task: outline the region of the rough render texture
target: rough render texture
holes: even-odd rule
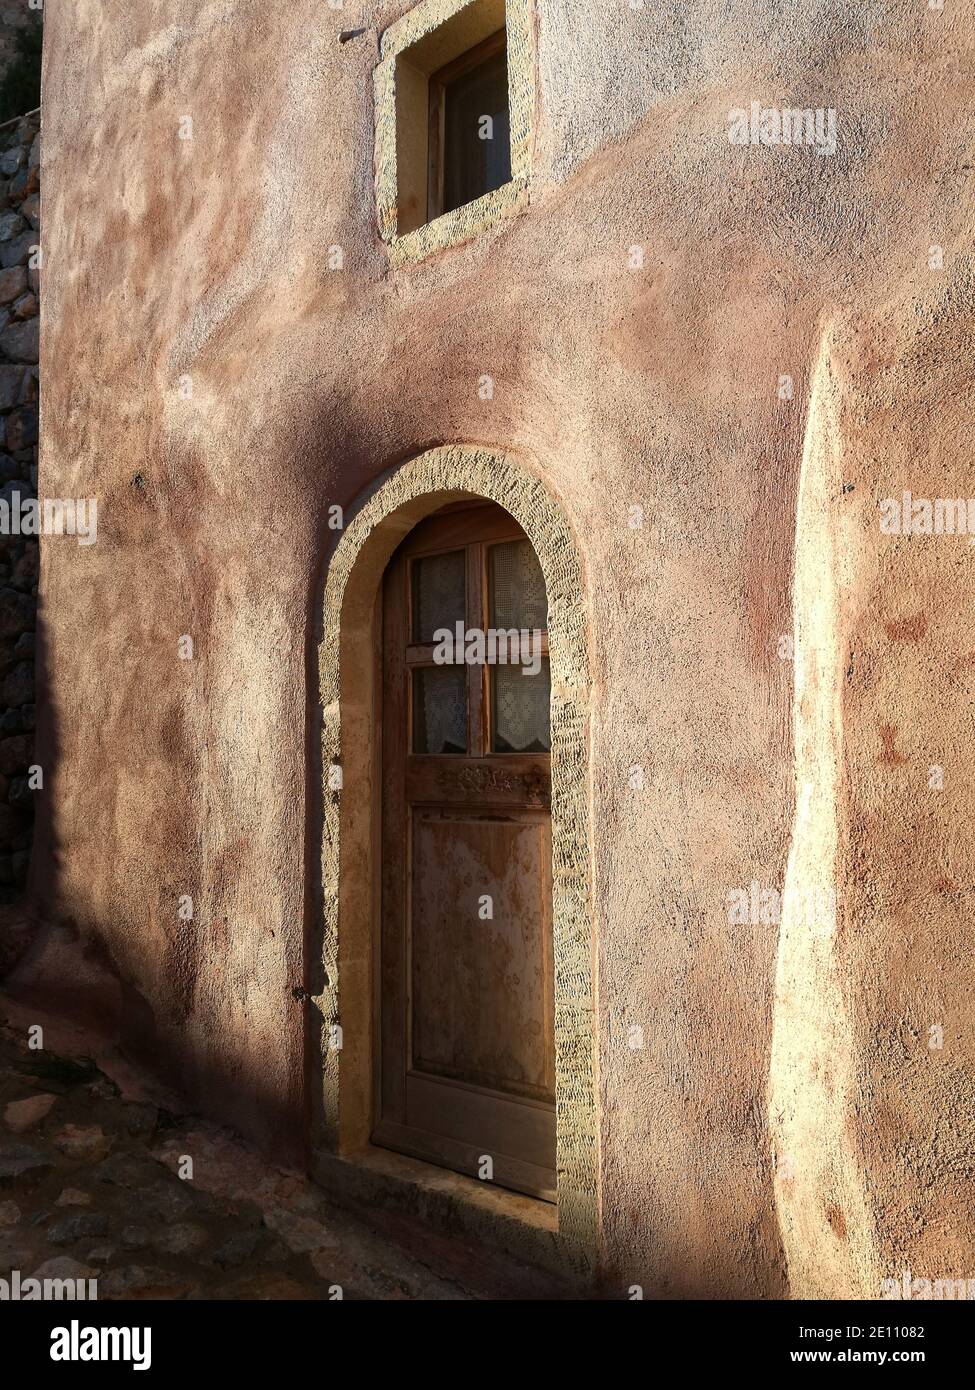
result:
[[[303,1135],[303,1011],[296,1002],[321,837],[308,775],[318,734],[315,670],[330,503],[347,505],[396,464],[434,445],[471,442],[533,460],[581,544],[593,679],[591,820],[598,1013],[600,1259],[607,1282],[664,1297],[874,1293],[881,1273],[968,1274],[973,1269],[970,861],[970,551],[964,543],[880,537],[876,502],[906,486],[925,496],[970,492],[972,275],[970,199],[972,26],[959,7],[822,3],[580,7],[558,0],[536,2],[537,86],[530,208],[464,244],[392,270],[375,218],[373,80],[381,31],[407,7],[300,0],[276,10],[257,0],[82,0],[46,15],[42,487],[55,496],[99,494],[98,545],[43,548],[41,596],[45,829],[31,868],[36,904],[47,920],[19,984],[115,1014],[124,1036],[178,1071],[202,1106],[279,1146]],[[835,873],[841,905],[835,937],[804,942],[790,929],[728,923],[729,887],[784,883],[787,872]],[[838,108],[838,152],[729,144],[728,111],[751,101]],[[793,624],[804,639],[794,721],[792,668],[776,651]],[[192,927],[179,926],[175,904],[188,891],[197,906]],[[931,763],[946,764],[946,792],[928,792]],[[195,660],[175,659],[179,634],[194,634]],[[329,272],[323,248],[342,245],[344,270]],[[793,790],[812,781],[808,824]],[[945,1025],[944,1050],[926,1046],[932,1023]],[[632,244],[646,248],[643,271],[627,268]],[[184,114],[194,114],[194,141],[176,138]],[[648,772],[642,793],[626,777],[635,763]],[[631,505],[646,508],[642,531],[627,526]],[[944,247],[943,270],[929,269],[930,244]],[[644,1028],[645,1048],[627,1046],[630,1025]]]
[[[972,1193],[975,1103],[970,912],[965,903],[972,865],[969,744],[974,653],[969,633],[971,538],[878,535],[878,503],[909,489],[918,497],[964,497],[972,492],[970,454],[975,418],[964,358],[975,286],[969,262],[941,302],[905,293],[823,334],[815,367],[802,466],[795,565],[796,635],[800,646],[795,723],[797,783],[800,787],[789,875],[835,886],[839,907],[835,932],[801,932],[785,922],[780,947],[770,1102],[777,1154],[789,1160],[777,1183],[793,1293],[808,1297],[877,1295],[884,1279],[901,1278],[906,1268],[920,1278],[965,1277],[973,1265]]]

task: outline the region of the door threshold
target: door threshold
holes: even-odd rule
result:
[[[502,1189],[552,1204],[557,1200],[554,1171],[501,1154],[494,1154],[494,1171],[490,1181],[475,1178],[482,1156],[479,1151],[483,1146],[466,1144],[452,1138],[382,1120],[373,1132],[371,1146],[383,1151],[390,1150],[421,1161],[426,1165],[458,1174],[476,1181],[477,1188],[485,1188],[491,1191]]]
[[[372,1144],[351,1154],[317,1153],[311,1155],[310,1174],[335,1201],[373,1213],[380,1209],[414,1218],[443,1235],[487,1245],[517,1261],[538,1267],[574,1284],[586,1283],[589,1274],[571,1259],[559,1235],[557,1206],[545,1201],[506,1190],[453,1171]]]

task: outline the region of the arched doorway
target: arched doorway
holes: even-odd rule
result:
[[[383,581],[382,772],[382,878],[378,1071],[379,1112],[372,1142],[550,1201],[556,1198],[556,1152],[548,623],[544,579],[530,540],[512,516],[494,503],[473,500],[450,504],[417,526],[397,548]]]
[[[328,561],[319,660],[322,794],[318,809],[321,839],[321,900],[311,911],[306,986],[308,994],[311,1168],[330,1184],[358,1195],[375,1170],[373,1136],[381,1122],[383,1101],[376,1084],[381,1037],[382,833],[382,591],[387,567],[397,548],[420,523],[449,504],[479,499],[495,502],[520,525],[541,567],[547,606],[550,703],[552,1001],[556,1111],[556,1206],[536,1205],[556,1218],[541,1221],[523,1237],[583,1274],[594,1266],[597,1225],[598,1140],[596,1118],[596,1055],[589,817],[588,726],[590,693],[583,580],[576,545],[564,517],[536,472],[502,452],[452,445],[435,449],[398,465],[368,489],[346,516],[344,529]],[[482,1198],[472,1201],[463,1222],[469,1230],[492,1224]],[[502,1204],[498,1209],[499,1234],[522,1219]],[[450,1224],[457,1229],[459,1196],[455,1179],[450,1191]],[[473,1191],[483,1194],[499,1184],[473,1180]],[[429,1187],[422,1201],[430,1212],[438,1187]]]

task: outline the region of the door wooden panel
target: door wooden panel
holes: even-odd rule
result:
[[[548,820],[470,818],[417,808],[412,823],[412,1009],[412,1070],[546,1101],[554,1097],[554,1061],[548,1023],[551,1017],[552,971],[551,932],[547,888],[551,850]],[[490,888],[492,918],[482,918],[478,901],[484,889]]]
[[[520,610],[536,622],[545,609],[537,563],[514,519],[492,504],[447,509],[413,531],[389,563],[383,593],[383,757],[380,1111],[373,1141],[475,1175],[490,1156],[494,1183],[555,1200],[555,1140],[550,785],[547,721],[547,640],[538,643],[543,665],[537,673],[523,675],[518,666],[435,665],[433,631],[460,621],[469,629],[488,629],[495,610],[515,625]],[[503,738],[492,728],[498,709],[505,722]]]

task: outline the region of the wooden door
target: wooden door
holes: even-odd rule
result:
[[[389,563],[383,591],[383,810],[379,1116],[374,1142],[547,1200],[555,1200],[555,1143],[548,648],[544,585],[536,556],[520,528],[502,508],[487,504],[446,508],[413,530]],[[490,632],[540,634],[520,647],[521,665],[497,660],[513,654],[502,640],[491,657]],[[443,631],[458,632],[474,642],[456,641],[453,656],[474,659],[444,663]],[[486,638],[486,651],[477,651],[477,632]]]

